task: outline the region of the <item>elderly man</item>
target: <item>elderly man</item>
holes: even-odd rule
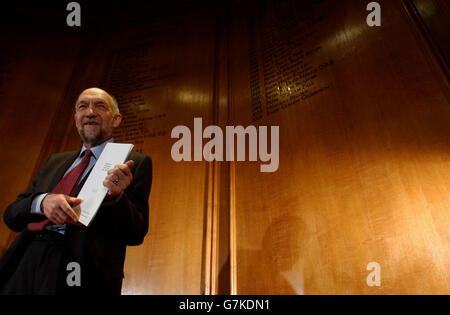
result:
[[[59,153],[49,157],[36,177],[25,191],[4,212],[4,222],[13,230],[22,232],[8,250],[0,262],[0,293],[5,294],[120,294],[122,282],[126,245],[141,245],[148,230],[148,199],[151,187],[152,173],[151,158],[133,151],[125,163],[116,165],[109,172],[103,183],[108,189],[108,193],[90,226],[86,227],[78,223],[78,217],[73,208],[83,201],[76,196],[107,143],[112,141],[113,130],[119,126],[122,119],[116,100],[105,91],[98,88],[88,88],[81,93],[76,103],[74,116],[77,129],[83,143],[81,151]]]

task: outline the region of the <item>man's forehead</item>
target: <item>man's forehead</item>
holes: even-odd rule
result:
[[[110,100],[109,96],[105,91],[98,89],[88,89],[86,90],[85,90],[79,95],[78,100],[79,101],[83,99],[88,99],[101,100],[108,101]]]

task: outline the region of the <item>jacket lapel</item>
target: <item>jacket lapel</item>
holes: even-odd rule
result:
[[[55,163],[55,174],[51,177],[49,189],[46,191],[52,191],[53,189],[63,177],[68,168],[69,168],[78,156],[80,152],[81,151],[76,151],[78,152],[73,152],[65,158],[62,158]]]
[[[88,172],[84,178],[82,179],[78,185],[78,186],[74,193],[74,196],[77,196],[78,195],[80,191],[90,174],[92,170],[95,165],[95,163],[93,167],[92,165],[92,167]]]

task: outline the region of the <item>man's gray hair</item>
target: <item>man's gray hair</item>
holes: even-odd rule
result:
[[[108,94],[111,98],[112,102],[112,109],[114,114],[118,114],[120,113],[119,108],[118,102],[117,102],[116,98],[112,95],[108,93]]]

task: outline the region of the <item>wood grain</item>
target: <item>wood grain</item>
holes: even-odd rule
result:
[[[77,60],[79,39],[75,38],[65,38],[58,35],[46,35],[2,34],[2,39],[4,43],[4,53],[9,59],[6,66],[8,74],[2,81],[1,86],[2,92],[0,96],[0,143],[2,150],[0,161],[2,175],[0,179],[0,214],[3,219],[3,213],[8,205],[16,199],[17,195],[25,189],[35,174],[35,168],[38,163],[41,150],[46,145],[45,140],[53,120],[58,119],[55,115],[63,97],[67,85]],[[1,219],[0,226],[0,243],[2,247],[7,248],[14,237]],[[54,46],[53,42],[60,42],[62,45]],[[46,57],[53,54],[52,59]]]
[[[114,135],[119,141],[135,143],[137,150],[151,156],[153,164],[153,183],[150,198],[150,228],[143,245],[127,249],[123,294],[450,294],[449,220],[450,200],[450,117],[447,51],[443,50],[445,14],[435,9],[449,6],[444,1],[434,0],[428,3],[419,0],[381,1],[382,27],[367,27],[366,3],[355,1],[249,1],[232,1],[220,10],[196,10],[126,30],[92,36],[64,38],[60,35],[3,36],[6,48],[4,55],[12,57],[9,79],[0,80],[0,133],[2,176],[0,180],[1,212],[22,191],[50,153],[79,149],[81,142],[73,124],[72,113],[75,100],[82,89],[94,86],[104,88],[118,97],[125,118],[123,127]],[[193,117],[203,117],[203,128],[212,124],[220,126],[280,126],[280,166],[275,173],[260,173],[260,162],[173,162],[170,152],[175,139],[170,138],[172,127],[185,124],[193,131]],[[381,286],[368,287],[366,281],[370,261],[381,265]],[[0,226],[0,251],[4,251],[14,236],[2,222]]]
[[[427,44],[415,35],[400,3],[382,1],[382,28],[369,28],[366,24],[365,5],[349,1],[334,2],[324,0],[311,12],[327,15],[317,26],[318,30],[305,47],[321,46],[320,51],[308,60],[314,65],[331,58],[335,63],[316,78],[314,84],[326,84],[331,87],[324,92],[298,102],[271,115],[265,115],[256,125],[280,125],[280,167],[276,173],[260,173],[258,163],[236,163],[234,196],[236,217],[230,224],[235,226],[236,240],[231,249],[236,257],[236,263],[232,264],[232,293],[245,294],[396,294],[449,293],[449,189],[450,161],[449,157],[450,111],[445,94],[421,46]],[[230,40],[231,80],[231,103],[233,123],[247,125],[252,123],[249,77],[248,36],[249,10],[255,10],[255,33],[260,34],[275,10],[266,13],[256,5],[245,8],[234,6]],[[381,266],[381,287],[368,287],[366,266],[371,262],[378,262]],[[263,58],[262,45],[257,43],[259,58]],[[275,5],[282,14],[289,15],[284,7]]]

